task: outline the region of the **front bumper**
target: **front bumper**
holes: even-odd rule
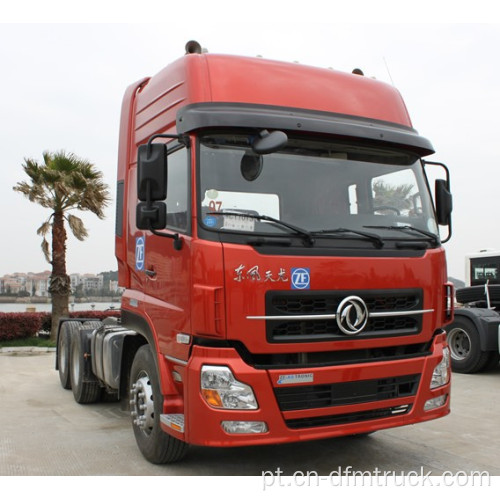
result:
[[[184,427],[181,433],[162,423],[165,431],[192,444],[210,446],[238,446],[281,443],[334,437],[371,432],[382,429],[417,423],[445,416],[450,412],[450,382],[431,391],[430,387],[433,371],[443,358],[443,349],[446,345],[446,334],[439,334],[434,339],[430,355],[417,358],[324,367],[293,369],[256,369],[246,364],[233,348],[216,349],[194,346],[190,360],[183,370],[184,402]],[[200,392],[200,373],[203,365],[228,366],[238,380],[252,387],[259,406],[256,410],[236,410],[216,409],[207,405]],[[223,421],[266,422],[267,432],[247,434],[228,434],[223,427]],[[432,410],[424,411],[425,402],[444,395],[444,404]]]

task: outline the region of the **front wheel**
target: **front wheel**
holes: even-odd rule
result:
[[[137,444],[144,457],[149,461],[155,464],[171,463],[181,460],[187,452],[187,447],[186,443],[162,431],[160,424],[160,417],[162,412],[163,400],[159,385],[156,365],[153,354],[149,345],[143,345],[138,349],[132,364],[130,376],[130,407],[133,425],[133,429]]]
[[[483,370],[489,359],[489,352],[481,351],[479,332],[473,322],[467,318],[456,317],[453,323],[446,327],[447,333],[447,340],[450,347],[452,371],[460,373],[473,373]]]

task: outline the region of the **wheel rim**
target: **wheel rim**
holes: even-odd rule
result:
[[[448,337],[448,342],[450,349],[451,353],[451,357],[456,360],[461,361],[465,360],[470,354],[471,346],[471,341],[469,336],[467,332],[461,328],[455,328],[449,332]]]
[[[76,385],[77,382],[78,383],[80,375],[80,370],[79,353],[76,344],[79,340],[75,338],[75,344],[72,350],[72,360],[71,365],[72,379]]]
[[[149,435],[153,431],[154,421],[154,406],[152,386],[149,377],[146,372],[140,372],[136,381],[132,386],[130,392],[130,407],[133,424],[143,431],[145,434]]]
[[[67,371],[66,370],[67,359],[66,346],[66,340],[64,334],[61,333],[61,337],[60,339],[58,352],[59,358],[59,370]]]

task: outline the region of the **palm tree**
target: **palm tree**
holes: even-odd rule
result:
[[[374,205],[377,207],[389,207],[399,211],[408,210],[412,208],[413,204],[412,192],[414,188],[414,184],[408,184],[392,185],[380,180],[374,182],[372,187],[374,194]]]
[[[108,187],[102,180],[102,173],[94,169],[94,165],[72,154],[61,151],[56,153],[44,152],[43,157],[44,163],[40,164],[35,160],[26,158],[23,168],[30,180],[16,183],[13,189],[25,195],[30,201],[50,210],[50,215],[37,230],[37,234],[43,237],[41,247],[46,259],[52,266],[49,289],[52,299],[52,322],[51,339],[55,340],[59,318],[68,315],[68,303],[71,290],[70,279],[66,270],[66,244],[67,236],[65,222],[66,221],[73,235],[81,241],[87,237],[88,233],[81,219],[69,212],[73,210],[90,211],[100,219],[104,218],[104,209],[110,201]],[[51,250],[46,237],[51,232]]]

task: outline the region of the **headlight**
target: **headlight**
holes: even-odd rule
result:
[[[203,366],[201,372],[201,393],[206,402],[211,406],[217,408],[226,409],[253,410],[258,408],[257,402],[251,387],[235,379],[233,374],[229,368],[224,366]]]
[[[432,380],[430,385],[430,389],[434,389],[444,385],[448,383],[450,378],[450,353],[449,348],[445,347],[443,350],[443,358],[441,362],[435,368],[432,376]]]

